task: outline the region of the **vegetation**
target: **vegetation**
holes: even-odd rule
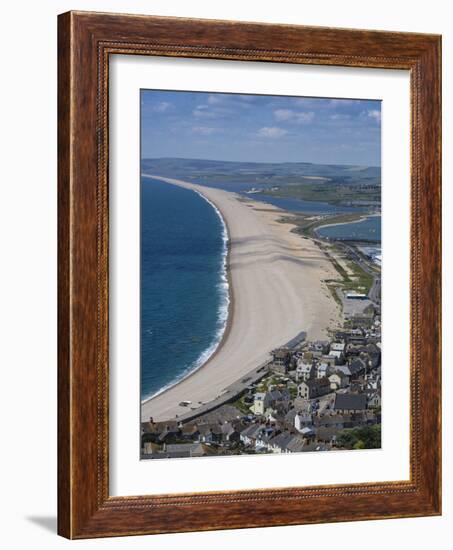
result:
[[[268,195],[283,198],[292,198],[301,200],[327,202],[331,204],[354,203],[361,202],[379,205],[381,192],[380,184],[374,182],[366,184],[362,184],[338,181],[320,183],[308,183],[303,180],[295,184],[280,186],[264,192]]]
[[[326,281],[332,294],[337,301],[338,296],[336,296],[335,287],[334,283],[340,284],[344,290],[351,291],[358,291],[364,293],[368,293],[373,283],[373,276],[366,271],[358,264],[352,261],[347,262],[349,273],[346,271],[329,251],[325,245],[321,244],[319,245],[326,254],[340,276],[341,280],[330,280]],[[336,244],[333,248],[340,254],[342,253],[341,245]]]
[[[214,161],[197,159],[162,158],[158,159],[142,159],[142,170],[148,173],[164,176],[179,177],[202,184],[226,188],[232,188],[236,185],[253,188],[266,194],[278,197],[327,202],[334,204],[363,202],[367,203],[380,204],[380,194],[381,180],[379,167],[317,164],[300,162],[266,163]]]
[[[232,403],[232,405],[238,409],[241,413],[246,414],[244,415],[250,414],[250,404],[246,404],[244,401],[244,395],[241,396],[241,397]]]
[[[280,383],[280,377],[274,374],[270,376],[263,378],[259,384],[257,388],[258,393],[259,392],[265,392],[269,390],[270,386],[274,385],[274,386]]]
[[[366,426],[343,430],[337,437],[337,447],[345,449],[373,449],[381,447],[381,424],[377,424],[372,426]]]
[[[344,287],[346,290],[359,291],[364,293],[368,293],[373,283],[373,276],[371,275],[354,262],[349,262],[348,266],[351,270],[353,272],[353,276],[349,276],[345,279],[344,283]]]

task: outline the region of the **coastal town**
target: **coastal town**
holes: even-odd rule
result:
[[[305,332],[301,332],[290,341],[271,351],[269,359],[226,389],[218,399],[196,407],[189,401],[179,403],[188,411],[169,420],[159,421],[151,417],[141,422],[141,457],[145,459],[323,451],[379,448],[381,444],[381,338],[380,247],[366,242],[332,242],[328,239],[316,238],[313,233],[309,236],[331,261],[338,273],[338,279],[324,282],[342,311],[342,325],[329,329],[329,337],[322,340],[310,340]]]

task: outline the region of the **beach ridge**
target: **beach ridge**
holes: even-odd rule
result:
[[[179,403],[189,401],[193,409],[219,397],[225,389],[268,358],[271,350],[285,343],[302,330],[307,331],[311,337],[324,337],[328,327],[339,320],[338,307],[321,281],[334,275],[332,265],[312,239],[304,239],[290,232],[291,225],[277,222],[284,212],[275,207],[264,210],[255,207],[263,205],[251,200],[239,200],[238,194],[223,190],[202,186],[177,179],[147,174],[142,176],[193,190],[202,196],[218,210],[228,231],[227,275],[230,300],[225,330],[219,344],[206,362],[161,392],[142,402],[141,406],[142,420],[154,419],[165,420],[187,413],[188,409]]]

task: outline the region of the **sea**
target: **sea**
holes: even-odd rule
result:
[[[216,349],[226,327],[229,301],[228,282],[226,274],[227,229],[218,210],[202,196],[192,191],[153,179],[141,177],[141,346],[141,399],[146,399],[162,391],[202,365]]]

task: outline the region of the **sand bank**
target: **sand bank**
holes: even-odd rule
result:
[[[194,190],[203,195],[217,207],[226,222],[230,238],[230,249],[228,267],[232,298],[229,315],[229,326],[218,350],[203,366],[183,380],[142,404],[142,419],[166,420],[187,412],[188,408],[178,404],[186,400],[193,402],[191,407],[196,407],[219,396],[225,388],[268,358],[270,350],[287,342],[303,329],[311,340],[327,336],[327,328],[340,325],[340,313],[323,280],[336,277],[335,269],[313,240],[303,238],[290,232],[292,225],[288,223],[283,224],[277,221],[282,215],[282,211],[271,205],[244,199],[237,194],[169,178],[150,176],[165,182]]]

